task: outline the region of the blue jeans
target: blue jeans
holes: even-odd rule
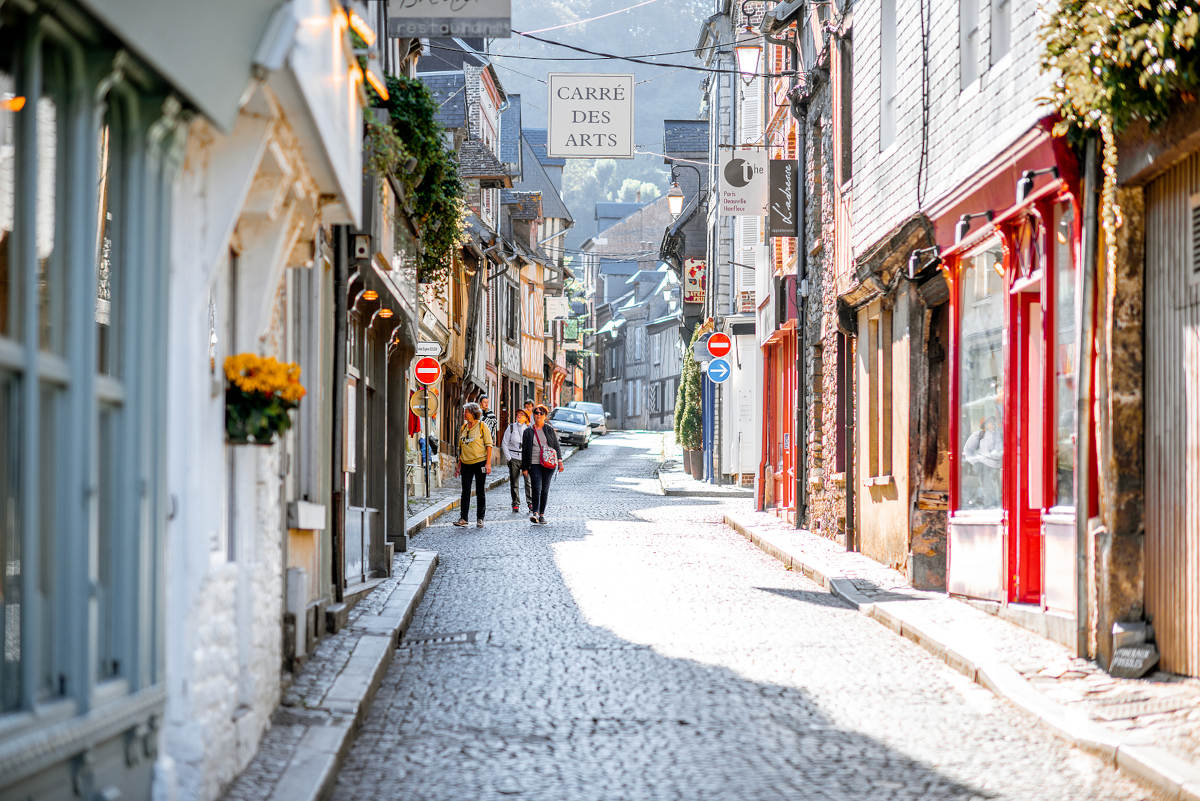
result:
[[[547,503],[548,493],[551,481],[556,469],[543,467],[539,464],[534,464],[529,470],[532,492],[532,503],[534,512],[540,515],[544,515]]]

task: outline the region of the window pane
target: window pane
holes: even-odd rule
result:
[[[1070,203],[1063,203],[1056,207],[1054,237],[1055,274],[1054,289],[1055,343],[1054,355],[1056,416],[1055,420],[1056,504],[1062,506],[1074,506],[1075,437],[1076,433],[1075,379],[1076,363],[1076,282],[1072,243],[1073,209]]]
[[[40,629],[36,640],[40,645],[37,692],[40,699],[61,695],[64,690],[56,657],[56,642],[62,627],[59,618],[61,592],[56,571],[61,562],[59,550],[56,546],[61,523],[58,512],[62,505],[60,494],[63,488],[58,475],[63,444],[59,436],[62,420],[63,391],[56,386],[43,383],[39,391],[39,408],[41,419],[40,445],[38,477],[40,492],[39,508],[37,602]]]
[[[38,307],[38,342],[41,349],[62,354],[64,340],[64,305],[65,283],[62,276],[60,248],[56,248],[57,232],[58,191],[60,144],[59,140],[60,106],[57,95],[53,91],[53,66],[55,61],[48,53],[46,79],[47,93],[38,99],[36,108],[37,120],[37,184],[35,214],[36,229],[35,246],[37,265]]]
[[[1003,359],[1004,289],[1001,246],[997,243],[964,261],[961,277],[961,325],[959,414],[960,460],[960,509],[999,509],[1001,504],[1001,473],[1003,454]]]
[[[20,325],[17,315],[20,309],[19,298],[18,277],[13,260],[12,245],[12,234],[14,227],[16,148],[15,137],[17,121],[24,106],[24,98],[17,95],[15,82],[11,70],[12,51],[5,53],[5,47],[0,46],[0,103],[5,104],[0,110],[0,337],[14,337]]]
[[[0,712],[13,710],[20,705],[22,652],[21,625],[23,602],[21,590],[23,557],[20,540],[20,444],[22,427],[20,423],[20,381],[12,374],[0,372],[0,557],[3,567],[0,577],[0,682]]]
[[[102,406],[99,415],[98,479],[99,521],[96,546],[96,579],[95,594],[97,605],[97,676],[102,679],[117,675],[118,669],[114,644],[114,616],[116,612],[113,602],[115,579],[113,552],[116,542],[115,536],[119,506],[117,495],[117,426],[120,410],[111,406]]]
[[[115,274],[118,266],[119,254],[116,239],[119,231],[118,224],[114,219],[114,210],[119,210],[121,165],[119,137],[108,120],[101,129],[98,140],[97,235],[96,248],[97,280],[95,318],[97,329],[97,373],[114,376],[120,376],[119,310],[114,301],[114,289],[120,291],[120,277]],[[107,116],[111,120],[111,110]]]

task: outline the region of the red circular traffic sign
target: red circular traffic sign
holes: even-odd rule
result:
[[[707,341],[707,350],[713,357],[720,358],[726,356],[731,351],[732,345],[730,337],[726,333],[717,332],[712,334]]]
[[[414,369],[416,380],[423,385],[430,385],[437,382],[441,374],[441,365],[437,359],[430,357],[424,357],[416,361]]]

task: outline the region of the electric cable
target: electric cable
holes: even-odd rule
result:
[[[544,56],[531,56],[503,53],[492,53],[480,54],[481,56],[540,61],[599,61],[630,58],[651,58],[672,55],[688,54],[697,52],[737,46],[749,42],[760,42],[759,37],[749,37],[731,42],[697,48],[626,56],[605,55],[564,57]],[[456,52],[462,52],[461,48],[457,48],[431,43],[427,46],[431,48]]]
[[[593,17],[566,23],[541,29],[528,32],[530,33],[540,33],[547,32],[586,23],[629,11],[658,1],[656,0],[643,0],[633,5],[601,14]]]
[[[688,70],[708,74],[732,74],[737,70],[720,69],[671,63],[662,63],[648,60],[643,58],[626,56],[603,52],[564,43],[526,33],[512,29],[514,34],[540,42],[607,59],[618,60],[650,66]],[[772,78],[791,77],[799,73],[791,72],[782,73],[738,73],[745,77],[763,77]]]

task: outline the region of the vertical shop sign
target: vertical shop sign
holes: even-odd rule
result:
[[[684,263],[683,302],[688,303],[704,303],[706,280],[706,261],[699,259],[686,259]]]
[[[798,161],[793,159],[783,159],[769,161],[769,182],[767,232],[768,237],[796,237],[798,232],[796,203],[797,189]]]

